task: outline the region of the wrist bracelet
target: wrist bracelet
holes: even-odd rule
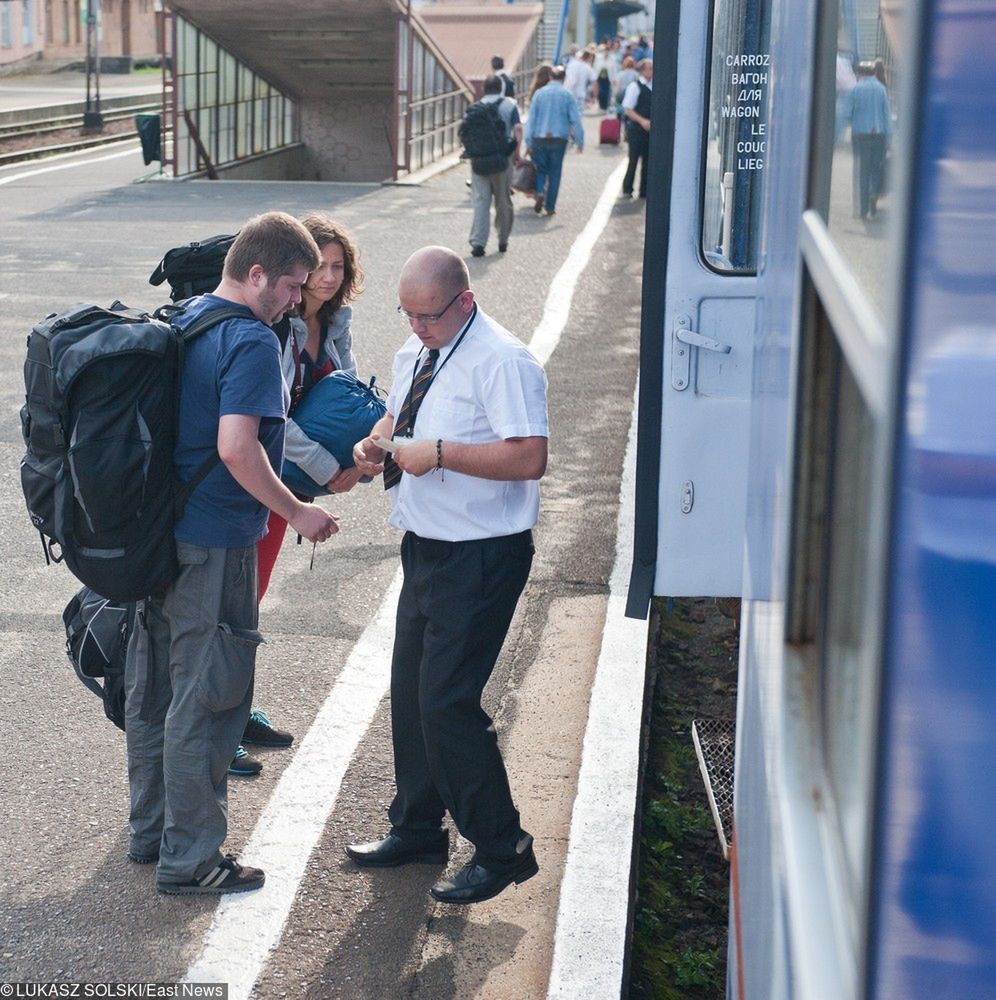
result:
[[[441,470],[441,480],[444,479],[443,467],[442,444],[442,439],[437,439],[436,446],[436,469]]]

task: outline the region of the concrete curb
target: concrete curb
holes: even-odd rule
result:
[[[396,180],[386,180],[380,183],[384,186],[419,186],[434,177],[456,166],[462,162],[458,153],[452,153],[422,168]]]

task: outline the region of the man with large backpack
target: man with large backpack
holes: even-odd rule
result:
[[[468,107],[459,130],[459,136],[464,146],[463,158],[470,159],[472,168],[471,187],[473,218],[469,239],[474,257],[484,256],[490,230],[490,208],[494,201],[499,252],[506,253],[514,216],[511,195],[513,165],[519,161],[518,148],[522,138],[522,127],[516,102],[502,95],[502,80],[493,74],[484,80],[484,98]]]
[[[281,372],[278,341],[270,326],[300,299],[300,288],[321,259],[313,239],[297,219],[272,211],[248,221],[227,254],[222,280],[214,292],[191,299],[175,322],[184,330],[209,311],[234,307],[243,314],[224,319],[187,344],[182,373],[175,465],[179,480],[189,480],[216,453],[219,457],[188,498],[174,529],[180,573],[164,594],[140,602],[129,644],[125,670],[127,747],[131,801],[129,859],[140,864],[157,863],[156,884],[161,892],[178,894],[245,892],[263,886],[264,872],[240,865],[220,850],[227,833],[227,773],[251,710],[256,648],[262,640],[257,628],[256,543],[264,533],[269,508],[283,515],[297,532],[314,542],[326,540],[339,529],[335,518],[319,507],[299,501],[279,480],[287,399]]]

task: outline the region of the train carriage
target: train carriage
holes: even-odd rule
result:
[[[996,824],[996,194],[996,3],[991,0],[680,0],[658,6],[642,334],[635,552],[627,612],[641,617],[652,595],[743,596],[737,716],[728,997],[753,999],[996,998],[996,855],[988,840]]]

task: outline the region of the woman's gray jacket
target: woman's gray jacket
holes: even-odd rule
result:
[[[341,467],[335,457],[320,444],[307,437],[291,417],[286,422],[284,456],[318,483],[325,485],[339,472]],[[328,326],[328,333],[325,343],[325,354],[332,362],[336,369],[355,375],[357,368],[352,351],[352,338],[350,328],[352,309],[347,305],[337,310]],[[307,337],[307,327],[303,319],[294,316],[290,320],[290,333],[284,348],[281,361],[284,380],[289,390],[293,388],[295,375],[295,360],[292,339],[296,342],[298,353],[303,352]]]

